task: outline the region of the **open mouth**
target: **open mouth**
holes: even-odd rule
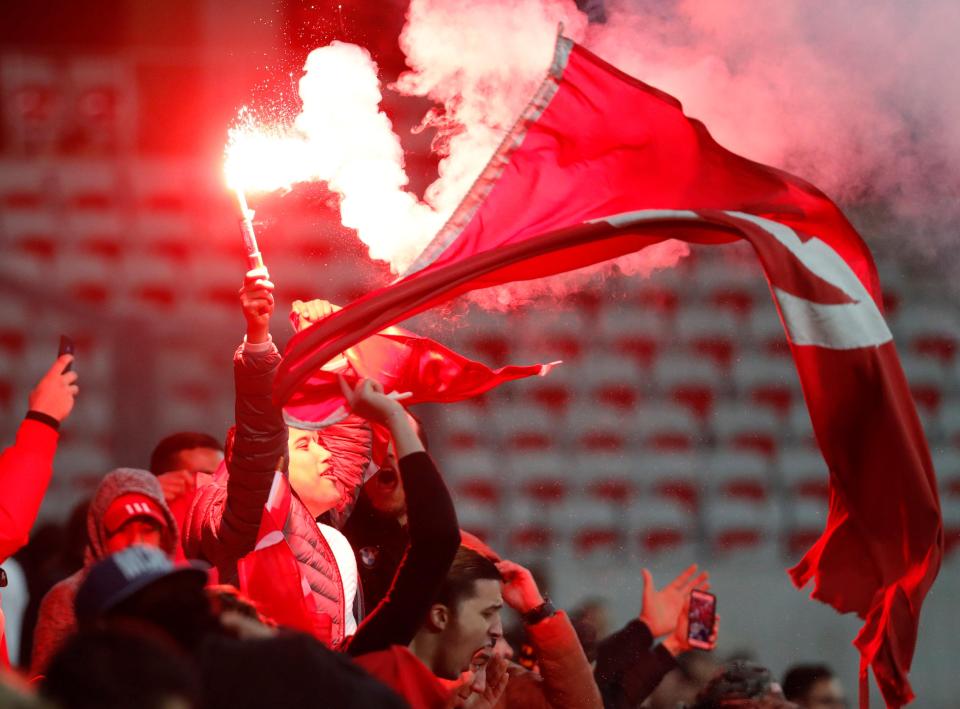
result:
[[[378,486],[385,488],[392,488],[396,486],[398,482],[398,476],[397,471],[391,468],[383,468],[375,476]]]

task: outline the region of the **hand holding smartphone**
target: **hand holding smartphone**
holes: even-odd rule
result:
[[[695,589],[691,592],[688,616],[688,640],[691,647],[702,649],[712,649],[713,645],[711,641],[714,631],[716,616],[716,606],[717,600],[715,594]]]

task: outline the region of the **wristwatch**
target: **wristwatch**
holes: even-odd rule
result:
[[[521,615],[521,619],[524,625],[533,625],[556,614],[556,609],[548,597],[544,595],[544,602]]]

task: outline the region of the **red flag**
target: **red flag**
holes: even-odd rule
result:
[[[284,416],[291,425],[301,428],[320,428],[344,419],[349,413],[338,382],[340,374],[353,386],[359,378],[373,378],[382,384],[386,392],[401,392],[411,394],[404,401],[405,405],[428,402],[435,403],[450,403],[475,397],[508,381],[533,376],[545,376],[556,363],[525,366],[507,366],[494,370],[479,362],[473,361],[433,340],[397,327],[391,327],[360,342],[345,351],[343,357],[312,373],[284,403]]]
[[[929,452],[890,334],[880,310],[881,295],[875,267],[867,247],[837,207],[816,188],[785,172],[741,158],[718,145],[702,124],[685,116],[678,101],[628,76],[562,37],[549,75],[456,212],[404,278],[362,298],[291,340],[274,394],[283,402],[310,371],[373,332],[473,289],[564,272],[634,251],[670,237],[710,245],[744,238],[754,247],[765,271],[795,359],[818,442],[830,471],[830,506],[826,531],[790,574],[799,587],[814,579],[814,597],[843,612],[855,612],[867,621],[855,642],[861,653],[861,703],[866,703],[866,667],[871,665],[889,707],[900,706],[913,699],[907,676],[914,650],[920,606],[940,567],[943,542],[939,500]]]

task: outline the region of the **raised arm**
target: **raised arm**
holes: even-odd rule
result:
[[[29,410],[17,433],[15,443],[0,454],[0,563],[14,553],[27,542],[29,531],[35,520],[52,475],[52,467],[57,444],[60,423],[71,413],[78,390],[76,371],[64,373],[64,369],[73,361],[73,355],[63,355],[57,359],[29,395]]]
[[[390,431],[406,496],[410,542],[395,575],[392,586],[382,601],[365,619],[349,642],[347,652],[355,656],[387,648],[392,645],[408,645],[415,635],[434,600],[453,560],[460,542],[459,527],[450,495],[437,469],[418,438],[406,412],[397,401],[384,394],[380,385],[370,380],[363,380],[353,392],[345,391],[348,401],[355,412],[387,427]]]
[[[643,569],[644,587],[641,612],[637,618],[601,642],[598,647],[595,677],[603,697],[605,709],[617,709],[638,706],[650,695],[666,674],[677,666],[675,656],[690,649],[687,633],[687,615],[690,592],[695,588],[705,590],[709,588],[708,574],[704,571],[698,574],[696,565],[692,565],[661,589],[656,589],[650,571]],[[660,645],[654,646],[656,638],[666,636]]]
[[[269,321],[274,309],[273,285],[261,269],[248,272],[240,292],[241,305],[247,326],[245,339],[234,355],[234,378],[236,394],[235,413],[236,426],[233,445],[227,464],[229,474],[226,486],[213,485],[200,489],[194,501],[184,531],[184,550],[188,557],[200,556],[215,564],[228,581],[234,577],[236,561],[254,548],[264,506],[268,497],[274,473],[283,466],[287,449],[287,429],[280,410],[272,403],[272,388],[281,357],[269,334]]]

